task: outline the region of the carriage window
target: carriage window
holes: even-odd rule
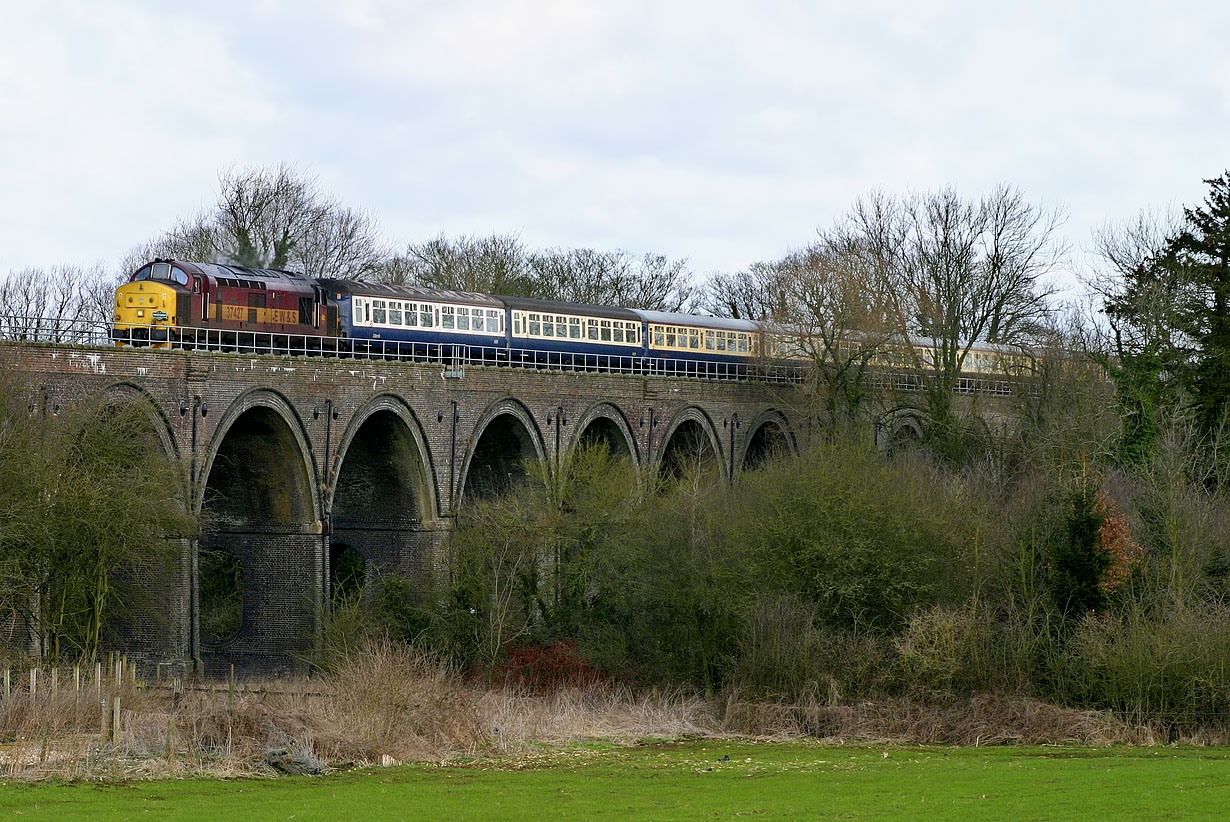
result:
[[[490,333],[498,333],[500,330],[500,313],[496,310],[486,310],[486,331]]]
[[[653,334],[653,342],[655,346],[660,347],[665,344],[665,338],[664,334],[660,330],[656,330]]]
[[[464,330],[468,331],[470,329],[469,310],[468,308],[460,307],[456,309],[457,317],[456,324],[457,330]]]
[[[666,342],[665,341],[666,346],[672,348],[676,347],[677,336],[673,328],[668,328],[665,336]]]
[[[587,338],[590,340],[598,340],[599,336],[598,321],[593,319],[586,320],[587,328]]]
[[[531,313],[529,314],[528,331],[528,336],[541,336],[541,328],[540,315]]]
[[[716,350],[721,351],[726,351],[726,344],[727,340],[724,334],[719,331],[716,336]]]
[[[699,332],[693,330],[689,330],[688,347],[692,349],[700,349],[700,341]]]
[[[552,315],[543,315],[542,331],[542,335],[546,337],[550,337],[554,336],[555,327],[554,323],[554,319]]]
[[[600,322],[601,336],[601,340],[605,342],[611,341],[611,322],[608,320],[604,320]]]
[[[373,323],[382,324],[386,323],[386,302],[383,300],[373,300],[371,315]]]
[[[621,343],[624,342],[624,329],[618,322],[613,329],[613,341]]]
[[[430,304],[419,304],[420,325],[427,328],[432,327],[434,324],[433,310]]]
[[[582,337],[581,328],[581,322],[580,318],[570,317],[568,321],[568,334],[571,339],[578,339]]]
[[[748,339],[745,335],[741,335],[737,342],[738,342],[738,351],[741,353],[747,353],[749,350]]]
[[[513,314],[513,332],[515,336],[523,336],[523,318],[521,314]]]
[[[418,325],[418,313],[416,304],[410,303],[405,304],[404,319],[406,325],[413,327]]]
[[[628,342],[634,344],[639,344],[640,326],[635,324],[629,324],[627,335]]]
[[[393,302],[391,301],[388,306],[389,312],[389,323],[393,325],[401,325],[402,321],[402,304],[398,302]]]
[[[444,329],[453,329],[455,324],[454,319],[454,309],[450,306],[442,306],[440,309],[440,326]]]

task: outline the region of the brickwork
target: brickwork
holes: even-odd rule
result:
[[[185,467],[185,503],[208,516],[200,546],[232,550],[244,564],[243,627],[236,637],[212,646],[197,640],[194,546],[185,546],[165,601],[165,629],[132,637],[151,661],[202,666],[205,670],[280,671],[297,668],[311,652],[327,597],[327,559],[331,542],[344,542],[361,551],[373,571],[394,569],[413,578],[443,571],[439,542],[461,502],[467,478],[491,452],[477,447],[488,427],[514,433],[525,453],[537,456],[554,470],[595,419],[608,439],[619,432],[642,471],[656,471],[675,429],[701,427],[725,476],[737,471],[759,427],[770,420],[794,443],[807,437],[792,409],[793,391],[789,386],[498,368],[468,368],[461,377],[445,376],[440,367],[403,363],[0,343],[0,364],[23,374],[41,403],[51,410],[108,391],[127,401],[146,399],[169,453]],[[362,523],[353,501],[381,493],[371,477],[345,464],[349,454],[375,454],[385,447],[401,462],[411,458],[416,464],[396,469],[398,495],[414,484],[413,515],[398,523],[386,510],[376,522]],[[299,461],[304,469],[262,479],[253,467],[252,443],[266,442],[279,460]],[[255,502],[221,504],[205,493],[227,471],[229,489],[268,482],[270,487],[248,489]],[[281,524],[236,521],[233,511],[280,511],[284,503],[289,519]],[[333,487],[352,500],[333,534]],[[252,441],[239,449],[240,436]]]

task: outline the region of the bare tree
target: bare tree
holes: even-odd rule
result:
[[[785,293],[779,262],[754,262],[744,270],[733,274],[719,272],[712,274],[703,286],[697,307],[715,316],[737,319],[766,320],[781,316],[785,310],[783,299]]]
[[[1094,246],[1101,263],[1081,279],[1103,311],[1110,334],[1109,346],[1120,360],[1145,352],[1161,353],[1178,351],[1191,344],[1180,331],[1177,319],[1187,286],[1186,272],[1180,267],[1165,265],[1164,260],[1170,240],[1182,230],[1182,216],[1174,212],[1158,212],[1145,210],[1128,222],[1102,225],[1094,232]]]
[[[530,288],[530,278],[526,269],[526,253],[518,237],[510,234],[483,236],[461,235],[453,239],[442,234],[427,241],[409,244],[403,254],[388,258],[376,273],[376,279],[385,282],[473,292],[533,296],[525,293]]]
[[[776,265],[780,291],[778,315],[780,333],[796,354],[808,359],[824,413],[824,424],[831,429],[853,422],[863,405],[870,387],[870,371],[892,334],[883,282],[858,247],[845,244],[840,238],[828,238],[789,255]]]
[[[857,202],[848,216],[825,236],[866,257],[863,265],[882,280],[887,309],[886,318],[922,382],[933,422],[941,426],[952,422],[952,395],[971,349],[981,343],[1024,344],[1043,329],[1051,290],[1043,280],[1058,264],[1065,250],[1055,237],[1064,215],[1026,201],[1017,190],[1003,185],[979,201],[962,199],[952,188],[895,199],[879,191]],[[924,345],[911,344],[916,337],[927,338]]]
[[[603,251],[584,248],[571,249],[552,249],[529,255],[528,264],[535,289],[544,297],[580,303],[642,308],[647,310],[680,311],[691,303],[694,292],[686,260],[672,260],[662,255],[649,254],[637,255],[625,250]]]
[[[100,263],[90,267],[59,265],[46,268],[29,267],[0,278],[0,338],[65,342],[82,342],[90,340],[91,334],[102,323],[109,321],[112,315],[114,282]]]
[[[143,260],[165,257],[299,271],[311,277],[363,279],[371,276],[385,256],[375,221],[367,212],[351,209],[322,189],[316,179],[283,164],[273,168],[230,169],[220,174],[218,200],[213,208],[183,220],[159,236],[135,250]]]
[[[404,253],[384,260],[375,277],[382,282],[583,303],[678,311],[690,303],[693,291],[686,262],[652,254],[636,255],[625,250],[559,249],[528,251],[516,235],[498,234],[487,236],[438,236],[424,242],[410,244]]]

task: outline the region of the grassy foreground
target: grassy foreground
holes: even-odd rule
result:
[[[336,820],[351,819],[542,820],[576,818],[682,820],[751,817],[763,819],[835,818],[862,819],[925,817],[931,819],[1208,819],[1220,817],[1230,805],[1230,750],[1223,748],[1020,748],[860,747],[716,740],[692,740],[617,747],[606,744],[514,758],[365,770],[314,778],[152,781],[118,785],[40,783],[0,787],[0,818],[101,819],[123,818]]]

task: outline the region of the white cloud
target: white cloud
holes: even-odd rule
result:
[[[137,0],[103,3],[61,1],[6,10],[0,33],[0,150],[8,160],[0,166],[0,268],[113,256],[209,201],[218,168],[289,161],[315,170],[348,201],[374,211],[398,243],[448,231],[520,231],[530,244],[615,245],[691,257],[699,268],[736,268],[803,242],[872,186],[900,190],[953,183],[972,195],[1007,180],[1034,198],[1071,203],[1070,231],[1078,243],[1091,226],[1155,203],[1200,196],[1200,179],[1223,170],[1230,124],[1230,60],[1221,44],[1230,13],[1215,3],[1119,6],[1113,14],[1059,0],[1017,7],[971,2],[654,2],[433,0],[222,0],[210,6]]]

